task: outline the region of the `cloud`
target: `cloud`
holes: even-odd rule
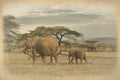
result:
[[[20,4],[12,4],[14,5],[10,5],[4,6],[3,13],[5,15],[9,14],[13,15],[17,17],[26,16],[33,16],[33,17],[37,15],[38,17],[38,15],[41,16],[52,15],[67,14],[75,13],[86,14],[92,14],[103,15],[108,16],[115,15],[115,10],[113,6],[111,5],[103,5],[101,4],[100,6],[100,4],[96,6],[97,5],[87,5],[83,4],[79,5],[63,5],[65,4],[61,5],[43,5],[35,4],[37,5],[33,4],[35,5]]]
[[[37,8],[39,9],[35,11],[33,10],[27,12],[30,13],[47,13],[51,14],[62,13],[71,13],[76,12],[71,9],[48,9],[48,8],[45,10],[41,11],[41,8]]]
[[[70,14],[77,13],[77,12],[71,9],[58,9],[44,8],[37,8],[29,10],[28,10],[27,14],[29,15],[23,15],[26,16],[30,16],[34,17],[43,16],[48,16],[49,14],[49,16],[53,15],[57,16],[55,15],[59,15]]]
[[[21,17],[17,18],[18,21],[24,24],[77,24],[90,22],[95,19],[97,19],[101,16],[100,15],[92,14],[80,14],[74,13],[72,14],[66,14],[54,15],[40,16],[31,17],[29,16],[30,17],[24,16],[26,17]]]

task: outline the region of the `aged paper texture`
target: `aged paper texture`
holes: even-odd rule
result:
[[[120,36],[119,38],[120,32],[119,30],[120,26],[120,0],[0,0],[0,33],[1,31],[0,38],[0,80],[77,80],[81,79],[88,80],[119,80],[120,78],[120,49],[119,51],[120,45]],[[59,53],[57,56],[58,60],[58,64],[55,54],[54,56],[54,51],[55,39],[52,44],[52,38],[49,37],[51,36],[57,39],[59,48],[57,52]],[[87,63],[85,63],[84,58],[81,64],[79,60],[82,60],[81,55],[82,51],[77,51],[78,48],[85,50],[86,55]],[[31,38],[34,36],[44,37],[49,36],[47,42],[44,38],[41,44],[34,40],[38,38],[38,37]],[[79,55],[72,55],[72,58],[78,59],[78,64],[77,65],[74,59],[72,64],[72,59],[68,59],[70,51],[72,54],[72,50],[76,50],[75,54]],[[33,41],[33,42],[38,43],[30,46],[29,40]],[[48,62],[51,60],[50,56],[53,56],[53,64]],[[41,50],[41,45],[44,50]],[[39,54],[34,55],[34,52]],[[45,61],[44,59],[44,55],[46,56]],[[46,46],[50,44],[50,47]],[[49,56],[47,56],[47,52]],[[39,57],[35,56],[38,55]],[[33,58],[36,57],[36,61],[35,58]]]

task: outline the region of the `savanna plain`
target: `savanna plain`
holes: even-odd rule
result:
[[[32,63],[32,58],[27,55],[24,54],[20,52],[16,52],[18,53],[5,53],[4,58],[4,69],[5,73],[16,76],[22,76],[40,77],[44,77],[51,76],[56,77],[56,76],[60,77],[69,76],[67,77],[71,76],[75,77],[83,75],[89,75],[87,76],[93,75],[97,76],[98,75],[108,75],[114,72],[114,71],[117,67],[117,52],[86,52],[86,56],[88,61],[87,65],[84,60],[82,64],[79,64],[81,63],[75,64],[75,61],[72,62],[74,62],[73,64],[69,64],[67,53],[66,55],[58,55],[58,59],[59,63],[57,64],[43,64],[41,60],[41,57],[37,57],[36,63],[33,66]],[[49,56],[47,56],[46,59],[47,62],[49,62]]]

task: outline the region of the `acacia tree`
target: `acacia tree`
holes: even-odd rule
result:
[[[4,33],[4,47],[5,51],[10,51],[8,52],[12,51],[12,49],[15,45],[16,40],[18,35],[17,33],[17,29],[21,26],[15,21],[15,17],[11,15],[7,15],[9,16],[4,16],[3,19],[3,23],[4,29],[3,27]]]
[[[76,31],[71,30],[62,26],[49,27],[41,26],[43,27],[38,27],[34,30],[31,30],[29,34],[32,36],[47,36],[51,35],[57,38],[58,39],[59,47],[61,45],[63,37],[64,38],[75,39],[77,37],[83,36],[83,34],[79,33]]]
[[[52,28],[54,29],[50,32],[52,32],[52,36],[53,35],[57,38],[59,42],[59,47],[61,45],[63,37],[64,38],[75,39],[75,37],[79,37],[84,35],[76,31],[71,30],[62,26],[57,26]]]

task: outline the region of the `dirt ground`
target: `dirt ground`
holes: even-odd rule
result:
[[[74,64],[68,64],[68,59],[67,55],[60,55],[58,56],[59,64],[55,65],[56,64],[49,65],[51,64],[42,64],[41,59],[40,57],[37,57],[37,61],[36,61],[35,65],[32,65],[32,59],[28,56],[22,53],[5,53],[4,64],[4,70],[6,74],[9,74],[17,76],[23,76],[40,77],[53,76],[54,77],[59,76],[57,77],[71,76],[75,77],[83,75],[89,75],[87,76],[93,75],[97,76],[98,75],[106,75],[110,74],[116,69],[117,65],[116,66],[117,60],[117,52],[88,52],[86,53],[87,57],[88,63],[87,65],[84,60],[82,64],[75,64],[75,62],[74,60]],[[49,62],[49,57],[46,57],[47,62]]]

